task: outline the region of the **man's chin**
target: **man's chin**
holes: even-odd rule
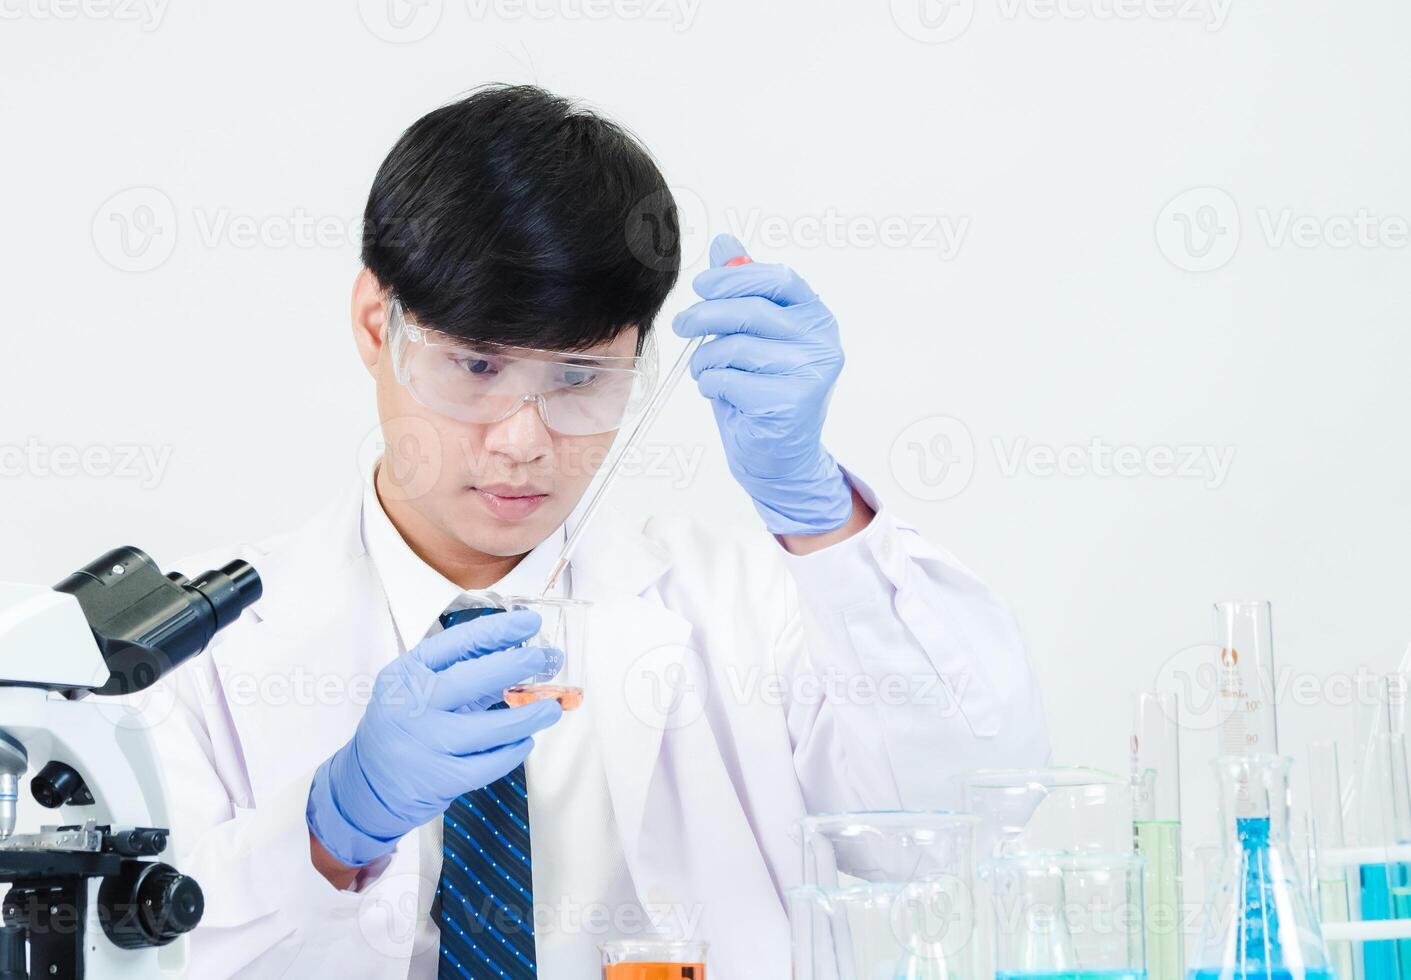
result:
[[[475,550],[487,555],[506,558],[520,556],[528,553],[548,538],[561,525],[561,520],[550,522],[537,520],[529,524],[520,524],[512,526],[488,527],[482,525],[472,528],[465,528],[459,536],[462,542]]]

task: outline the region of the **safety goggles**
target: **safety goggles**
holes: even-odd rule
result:
[[[656,382],[656,353],[650,335],[639,356],[598,356],[464,342],[423,329],[407,319],[399,299],[393,298],[388,308],[387,335],[396,377],[425,408],[461,421],[488,424],[508,419],[527,402],[534,402],[545,426],[563,435],[593,435],[615,431],[645,408]]]

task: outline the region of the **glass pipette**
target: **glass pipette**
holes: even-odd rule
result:
[[[689,364],[691,358],[704,340],[704,335],[690,340],[675,362],[624,442],[621,449],[606,472],[595,493],[584,510],[577,524],[567,538],[560,556],[552,568],[541,594],[545,597],[550,593],[570,561],[573,552],[621,470],[621,464],[649,429],[670,397]],[[728,267],[748,264],[753,260],[743,255],[725,262]]]

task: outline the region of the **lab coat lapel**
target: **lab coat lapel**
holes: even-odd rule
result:
[[[239,643],[218,644],[211,653],[241,744],[255,801],[311,772],[350,738],[366,706],[375,674],[396,656],[398,646],[379,580],[361,540],[361,488],[360,483],[274,548],[266,561],[255,563],[265,585],[263,599],[254,607],[258,620]]]
[[[630,862],[635,859],[651,776],[658,763],[670,701],[659,688],[660,678],[680,671],[691,636],[691,623],[668,609],[654,596],[654,584],[667,568],[667,558],[619,514],[605,508],[587,531],[572,562],[573,595],[593,602],[584,675],[585,695],[591,701],[594,732],[600,743],[616,818]]]

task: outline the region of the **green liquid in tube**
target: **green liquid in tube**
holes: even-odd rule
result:
[[[1153,980],[1180,980],[1184,974],[1184,936],[1182,927],[1180,822],[1175,820],[1137,820],[1134,824],[1137,852],[1147,859],[1144,882],[1148,976]]]
[[[1325,923],[1334,922],[1344,922],[1348,921],[1349,897],[1346,880],[1341,877],[1319,880],[1318,887],[1321,920]],[[1334,972],[1339,979],[1354,980],[1353,945],[1347,942],[1329,942],[1328,951]]]

